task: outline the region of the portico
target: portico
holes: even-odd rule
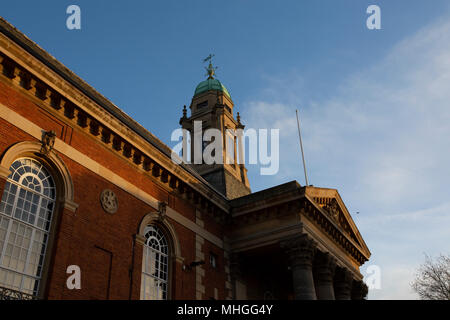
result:
[[[302,187],[296,182],[292,182],[246,196],[248,201],[244,197],[233,201],[233,216],[229,247],[231,254],[231,279],[235,288],[235,299],[259,299],[338,300],[363,299],[367,293],[367,288],[363,282],[359,267],[369,258],[370,254],[336,190],[311,187]]]

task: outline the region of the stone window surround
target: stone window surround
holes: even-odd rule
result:
[[[70,174],[61,158],[55,152],[51,151],[45,155],[41,154],[41,143],[34,141],[26,141],[17,143],[8,148],[2,157],[0,163],[0,177],[6,180],[11,173],[9,169],[12,163],[18,158],[27,157],[35,159],[44,165],[54,179],[57,197],[55,201],[55,206],[53,210],[53,222],[59,221],[58,216],[62,214],[62,210],[65,209],[71,212],[75,212],[78,206],[74,201],[73,183]],[[47,244],[47,256],[45,258],[38,297],[38,299],[43,298],[43,295],[46,290],[50,262],[53,258],[48,253],[51,253],[55,244],[55,238],[57,227],[57,223],[52,223],[49,232],[49,238]]]

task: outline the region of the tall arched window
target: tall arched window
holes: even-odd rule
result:
[[[55,184],[53,178],[42,164],[34,159],[28,158],[22,158],[13,162],[10,168],[11,173],[6,182],[0,205],[0,286],[8,288],[32,295],[38,295],[49,234],[55,204],[56,194]]]
[[[143,256],[141,288],[141,299],[148,300],[166,300],[168,292],[168,275],[169,249],[166,237],[159,227],[154,225],[150,225],[145,228],[144,234],[145,236],[145,242]]]

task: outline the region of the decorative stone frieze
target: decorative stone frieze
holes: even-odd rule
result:
[[[331,218],[337,223],[339,222],[339,206],[336,200],[336,199],[332,198],[330,203],[325,205],[324,208]]]

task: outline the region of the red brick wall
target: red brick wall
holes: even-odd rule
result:
[[[214,288],[218,288],[218,299],[225,299],[226,295],[225,286],[226,276],[224,266],[225,268],[225,260],[223,255],[223,251],[215,245],[210,242],[206,240],[205,241],[202,248],[205,255],[205,275],[203,279],[203,283],[208,285],[205,285],[205,298],[208,299],[215,298],[214,293]],[[216,260],[217,267],[213,268],[210,263],[210,256],[211,252],[217,256],[217,262]]]
[[[79,206],[75,213],[63,208],[57,212],[56,229],[51,252],[47,252],[50,262],[45,296],[51,299],[128,299],[130,295],[134,299],[138,299],[140,294],[140,276],[142,264],[142,245],[135,244],[133,264],[133,236],[137,233],[140,222],[145,215],[155,210],[143,202],[63,155],[59,154],[70,172],[74,185],[75,201]],[[78,128],[72,128],[63,118],[46,111],[33,99],[0,81],[0,102],[46,130],[55,130],[58,137],[75,148],[161,201],[169,202],[169,205],[189,219],[195,222],[195,207],[183,199],[169,193],[128,162]],[[180,263],[174,263],[172,278],[172,299],[195,299],[195,273],[183,271]],[[219,297],[224,298],[225,275],[223,271],[223,253],[220,249],[205,241],[205,258],[212,249],[220,258],[220,270],[206,272],[204,284],[208,283],[206,297],[214,296],[212,288],[217,287],[219,291]],[[0,154],[16,142],[37,140],[0,118]],[[187,264],[195,259],[195,234],[185,227],[169,219],[177,234],[181,247],[181,254]],[[101,191],[107,188],[113,190],[118,197],[119,209],[115,214],[108,214],[102,209],[99,198]],[[66,288],[66,268],[70,265],[78,265],[81,269],[81,290],[70,290]],[[221,238],[222,228],[204,212],[205,228]],[[4,181],[0,181],[0,192],[3,191]],[[131,267],[133,279],[129,279]]]

